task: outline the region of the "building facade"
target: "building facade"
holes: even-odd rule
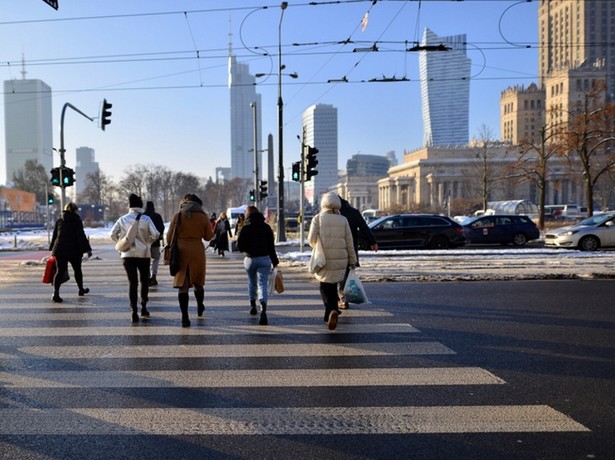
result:
[[[426,28],[420,46],[437,46],[443,44],[451,49],[444,51],[419,51],[419,57],[424,144],[426,146],[466,145],[469,140],[469,107],[470,85],[470,67],[471,61],[466,55],[466,34],[444,37],[440,37],[430,30]]]
[[[261,139],[259,119],[261,121],[261,95],[256,92],[255,77],[249,73],[249,65],[237,62],[236,57],[231,54],[229,49],[229,70],[231,146],[231,178],[238,177],[248,179],[254,177],[255,155],[254,151],[256,143],[256,154],[258,165],[262,165]]]
[[[53,134],[52,111],[52,92],[50,86],[40,80],[32,79],[4,80],[4,102],[6,173],[5,184],[12,184],[14,172],[23,169],[26,160],[35,160],[49,172],[53,166]]]
[[[539,61],[539,85],[542,89],[547,86],[546,80],[553,72],[563,69],[578,68],[585,63],[592,63],[603,60],[605,64],[608,91],[612,96],[615,92],[615,26],[615,2],[606,0],[540,0],[538,13]]]
[[[500,122],[501,140],[516,145],[523,143],[531,143],[537,146],[541,141],[540,131],[544,124],[545,92],[539,88],[534,82],[526,88],[523,86],[518,86],[510,87],[501,93],[500,106]]]
[[[84,192],[88,186],[89,181],[88,179],[88,175],[100,173],[99,163],[95,161],[95,153],[94,149],[87,147],[79,147],[76,151],[75,183],[74,188],[75,200],[82,201],[78,199]],[[91,204],[100,204],[100,197],[96,202]]]
[[[304,111],[302,117],[302,124],[304,136],[303,143],[316,148],[320,151],[317,153],[318,164],[316,168],[318,174],[305,184],[305,195],[308,202],[313,205],[318,205],[321,195],[334,187],[338,181],[338,125],[337,108],[327,104],[314,104]]]

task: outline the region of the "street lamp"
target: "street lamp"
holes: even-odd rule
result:
[[[282,48],[281,44],[282,32],[282,23],[284,12],[288,5],[288,2],[284,1],[281,4],[281,11],[278,30],[278,143],[279,141],[278,154],[279,157],[278,162],[278,208],[277,231],[277,242],[286,242],[285,226],[284,197],[284,178],[283,155],[283,110],[282,87]]]

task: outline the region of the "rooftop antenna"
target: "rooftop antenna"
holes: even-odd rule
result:
[[[23,81],[24,79],[25,81],[27,72],[25,69],[25,60],[24,53],[22,53],[22,69],[20,73],[21,73]]]

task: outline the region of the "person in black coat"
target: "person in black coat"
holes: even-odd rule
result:
[[[225,213],[223,211],[219,216],[217,220],[214,228],[215,238],[215,247],[220,257],[224,257],[224,252],[229,250],[229,240],[232,235],[230,224]]]
[[[56,258],[57,268],[53,282],[54,292],[52,299],[53,302],[62,302],[63,300],[59,294],[60,286],[68,269],[68,263],[70,263],[74,272],[74,277],[79,289],[79,296],[83,296],[89,292],[89,288],[84,288],[83,283],[83,277],[81,265],[83,254],[87,253],[89,257],[92,255],[92,250],[88,240],[85,234],[81,218],[76,212],[79,207],[73,203],[68,203],[65,207],[61,217],[56,221],[50,245],[51,254]]]
[[[374,252],[378,250],[377,242],[371,230],[368,226],[360,211],[350,205],[348,201],[340,197],[341,203],[340,214],[344,216],[348,221],[352,234],[354,247],[357,258],[357,262],[356,266],[360,267],[358,251],[360,238],[367,242],[370,248]],[[343,280],[339,285],[338,289],[340,298],[339,303],[339,308],[343,309],[347,309],[349,305],[345,300],[342,293],[346,278],[348,273],[347,273]]]
[[[160,233],[160,237],[151,244],[151,257],[152,261],[151,266],[149,284],[151,286],[155,286],[158,284],[156,279],[161,255],[161,245],[163,241],[165,227],[163,219],[161,215],[155,211],[155,207],[153,201],[147,201],[146,204],[144,214],[150,217],[156,229]]]
[[[259,325],[268,325],[266,310],[268,298],[268,284],[269,274],[273,265],[274,269],[279,263],[275,248],[274,235],[270,226],[266,223],[263,215],[255,206],[251,205],[246,209],[245,220],[237,239],[237,247],[238,251],[245,253],[244,266],[248,276],[248,293],[251,307],[250,314],[257,315],[256,301],[258,296],[261,308]]]

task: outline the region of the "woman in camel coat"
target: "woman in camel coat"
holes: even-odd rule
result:
[[[190,322],[188,312],[189,296],[188,292],[190,287],[194,287],[194,293],[197,304],[197,315],[202,318],[204,311],[204,288],[206,273],[206,262],[204,240],[210,241],[213,236],[210,220],[207,215],[202,209],[202,202],[195,194],[186,194],[180,204],[180,212],[174,215],[171,221],[167,235],[167,242],[172,243],[177,231],[180,267],[174,278],[173,287],[179,288],[178,299],[182,317],[182,327],[190,327]]]

